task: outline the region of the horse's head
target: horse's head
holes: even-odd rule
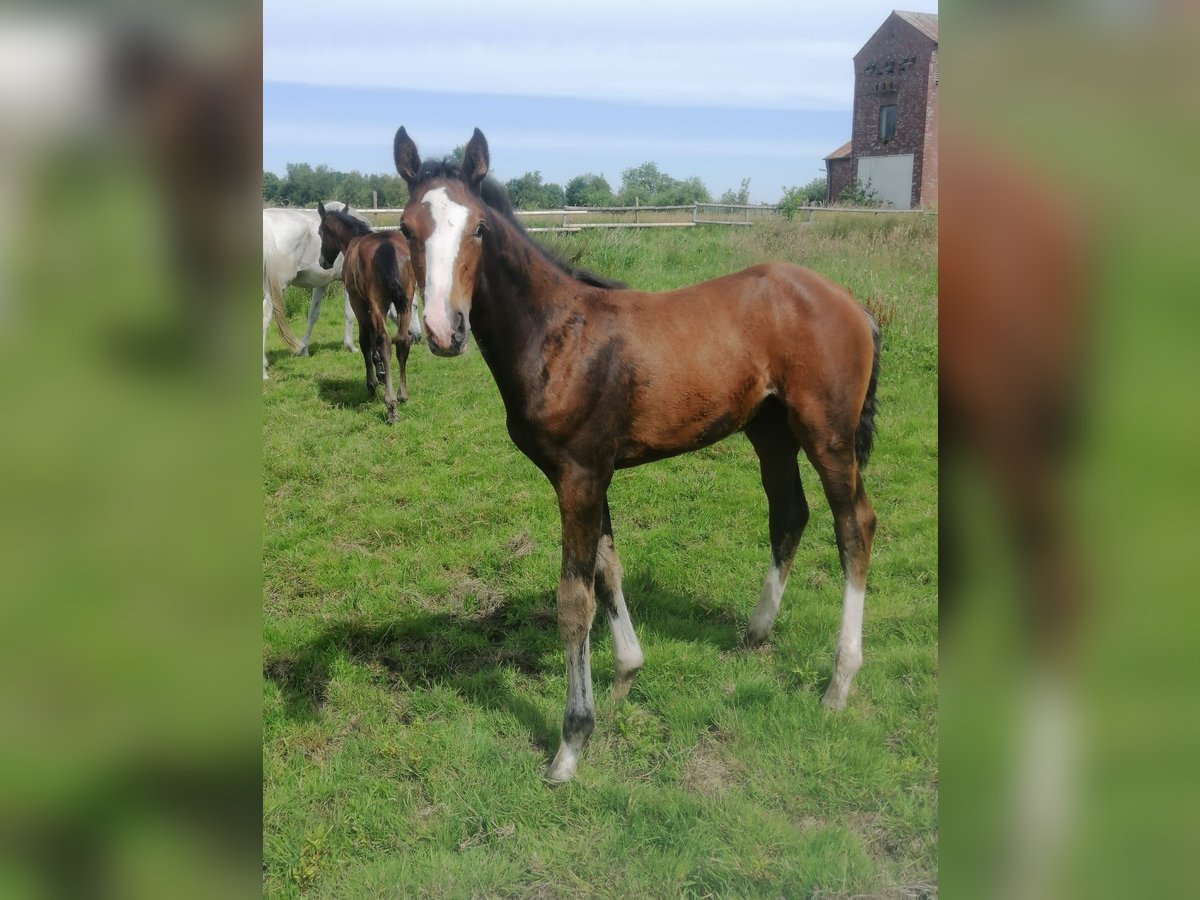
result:
[[[323,203],[319,201],[317,210],[319,218],[318,232],[321,242],[319,258],[319,263],[322,268],[327,270],[332,268],[342,248],[338,239],[335,235],[336,210],[326,208]]]
[[[486,139],[477,128],[467,145],[461,168],[451,163],[427,164],[423,167],[415,144],[402,126],[395,136],[394,153],[397,170],[409,186],[410,200],[403,213],[401,229],[409,243],[412,264],[424,298],[423,322],[430,350],[437,355],[454,356],[464,352],[469,336],[471,307],[487,229],[487,207],[479,191],[490,165]]]

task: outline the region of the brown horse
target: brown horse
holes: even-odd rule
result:
[[[373,232],[365,222],[340,210],[328,210],[319,202],[321,252],[318,260],[323,269],[331,269],[340,251],[343,256],[342,276],[359,328],[360,345],[366,369],[366,382],[369,395],[376,396],[378,379],[384,381],[388,425],[395,422],[397,395],[393,388],[387,343],[386,314],[390,304],[396,308],[398,331],[393,339],[398,366],[399,400],[407,403],[406,365],[413,340],[409,328],[416,283],[409,257],[408,241],[397,231]]]
[[[841,709],[862,659],[861,634],[865,585],[875,518],[859,475],[872,446],[879,347],[876,324],[846,291],[811,271],[783,263],[762,266],[660,295],[614,288],[602,279],[572,270],[548,257],[517,224],[503,195],[489,178],[488,143],[477,128],[460,163],[422,160],[403,126],[394,141],[395,163],[412,197],[401,218],[418,281],[424,288],[424,324],[430,348],[437,355],[460,354],[472,330],[505,402],[510,438],[550,479],[557,493],[562,523],[562,561],[557,600],[559,628],[566,651],[568,687],[560,747],[547,775],[553,782],[570,780],[594,724],[588,636],[598,596],[612,627],[615,665],[614,698],[625,697],[644,659],[623,596],[606,495],[614,471],[694,450],[744,429],[758,456],[769,507],[771,567],[747,630],[749,643],[763,642],[771,629],[808,514],[796,459],[801,448],[816,468],[832,510],[846,583],[841,630],[825,705]]]

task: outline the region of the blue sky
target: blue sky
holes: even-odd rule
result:
[[[405,124],[425,157],[439,155],[466,141],[477,125],[489,139],[493,171],[502,180],[535,170],[558,184],[584,172],[602,173],[616,190],[622,170],[652,160],[675,178],[699,176],[716,196],[750,177],[752,202],[777,200],[784,185],[802,184],[824,173],[823,157],[849,138],[853,77],[851,58],[895,6],[868,0],[821,5],[798,2],[650,2],[580,0],[558,4],[521,0],[484,4],[451,0],[411,5],[382,0],[344,3],[264,0],[263,167],[283,175],[287,162],[323,163],[340,170],[394,172],[390,149],[396,127]],[[908,1],[898,8],[937,12],[936,2]]]

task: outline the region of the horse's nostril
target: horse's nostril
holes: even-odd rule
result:
[[[465,318],[462,312],[456,312],[454,320],[454,330],[459,336],[465,332],[466,328]]]

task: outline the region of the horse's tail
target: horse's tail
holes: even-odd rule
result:
[[[400,269],[400,264],[396,248],[389,240],[381,241],[375,252],[373,260],[373,268],[377,279],[383,286],[388,300],[396,309],[398,321],[402,321],[411,299],[405,288]],[[387,304],[386,302],[383,306],[386,313]]]
[[[863,468],[867,465],[873,446],[877,405],[876,395],[880,361],[881,336],[878,326],[873,316],[864,309],[870,326],[873,345],[873,354],[871,368],[867,390],[855,436],[855,452],[859,467]]]
[[[271,271],[269,266],[264,266],[264,282],[272,307],[274,320],[281,337],[293,353],[297,353],[302,349],[302,345],[290,329],[286,319],[286,310],[283,298],[283,289],[277,276]]]

